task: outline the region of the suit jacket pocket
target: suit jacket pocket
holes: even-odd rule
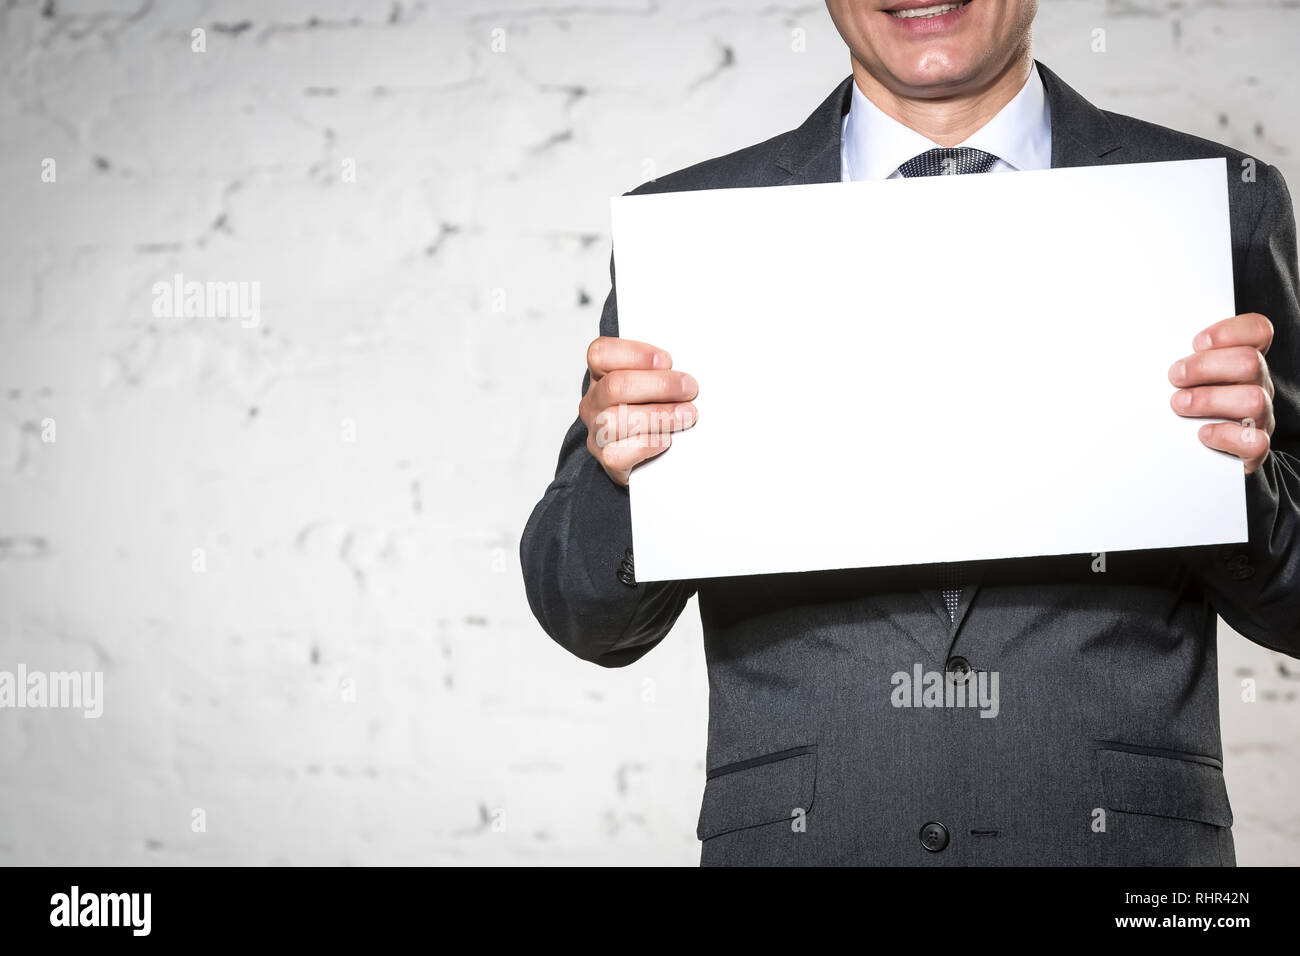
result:
[[[788,821],[811,811],[815,792],[816,762],[816,746],[801,746],[721,766],[709,771],[696,836],[702,841],[729,832],[783,820]]]
[[[1105,804],[1108,808],[1123,812],[1190,820],[1221,827],[1231,827],[1233,819],[1222,770],[1214,759],[1134,747],[1130,749],[1100,749],[1098,755]]]

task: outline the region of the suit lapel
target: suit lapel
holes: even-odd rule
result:
[[[778,185],[841,182],[841,161],[840,152],[843,117],[849,106],[853,81],[851,75],[842,81],[805,121],[801,126],[789,133],[780,147],[776,159],[776,164],[782,172],[778,174]]]
[[[1052,168],[1058,168],[1100,164],[1100,160],[1121,149],[1121,143],[1105,114],[1090,103],[1041,63],[1037,63],[1038,72],[1043,82],[1051,120],[1052,150]],[[1120,161],[1118,156],[1106,159],[1107,163]]]

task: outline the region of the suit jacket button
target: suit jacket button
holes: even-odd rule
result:
[[[949,842],[949,834],[947,828],[940,822],[929,822],[923,826],[920,832],[920,840],[922,845],[927,851],[936,853],[944,850]]]
[[[948,677],[951,682],[955,684],[964,684],[969,678],[973,670],[965,657],[957,656],[953,656],[948,660],[946,668]]]

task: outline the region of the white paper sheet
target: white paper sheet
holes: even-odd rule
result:
[[[630,491],[636,576],[644,581],[1199,545],[1247,540],[1245,494],[1241,461],[1203,447],[1195,434],[1201,423],[1171,411],[1168,371],[1202,328],[1235,313],[1224,159],[901,180],[700,191],[616,198],[612,207],[620,335],[661,346],[700,383],[698,425],[632,474]]]

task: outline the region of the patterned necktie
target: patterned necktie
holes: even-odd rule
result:
[[[967,147],[934,148],[909,160],[899,167],[900,174],[907,178],[943,175],[956,175],[989,172],[998,161],[998,157],[977,149]]]
[[[950,621],[955,621],[955,615],[964,587],[963,583],[967,575],[967,567],[961,563],[940,565],[938,572],[938,582]]]
[[[966,147],[932,149],[909,160],[899,167],[900,174],[905,178],[944,175],[957,175],[989,172],[998,161],[998,157],[977,149]],[[955,621],[955,615],[963,590],[963,565],[953,564],[939,567],[939,582],[946,610],[951,621]]]

